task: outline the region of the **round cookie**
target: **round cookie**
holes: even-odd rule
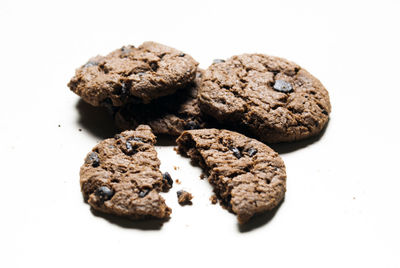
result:
[[[117,127],[123,130],[128,129],[133,129],[141,124],[145,124],[149,125],[154,133],[159,134],[165,134],[177,136],[181,134],[185,130],[196,129],[205,127],[205,122],[197,102],[198,87],[201,82],[202,71],[198,71],[194,83],[179,91],[172,95],[159,98],[148,104],[143,104],[129,103],[119,108],[115,114],[115,120]]]
[[[186,130],[177,140],[179,154],[188,156],[205,170],[217,196],[228,209],[237,215],[239,223],[245,223],[255,214],[268,211],[274,208],[281,202],[284,197],[286,189],[286,173],[284,163],[277,153],[263,143],[232,131],[215,129]]]
[[[221,123],[235,126],[249,132],[260,140],[269,143],[296,141],[318,134],[324,127],[328,121],[331,108],[328,92],[318,79],[296,64],[285,59],[261,54],[244,54],[238,56],[234,56],[225,61],[223,60],[216,61],[205,71],[199,93],[199,104],[202,111],[216,119]]]
[[[171,210],[165,203],[159,192],[168,190],[172,186],[172,181],[169,177],[162,174],[159,169],[160,165],[154,145],[156,140],[149,127],[142,125],[135,130],[126,131],[116,135],[114,138],[107,139],[102,141],[91,150],[88,154],[80,170],[80,183],[82,192],[85,200],[90,204],[93,209],[106,213],[137,219],[152,217],[164,219],[169,217]]]
[[[148,103],[153,99],[163,96],[169,95],[193,82],[195,78],[198,63],[189,55],[170,47],[153,42],[146,42],[136,48],[133,46],[125,46],[112,52],[106,56],[98,56],[91,59],[84,65],[76,70],[75,76],[71,80],[68,85],[73,92],[80,96],[87,102],[95,106],[120,106],[128,102],[132,101]]]

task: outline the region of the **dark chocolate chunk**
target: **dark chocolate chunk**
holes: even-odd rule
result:
[[[241,159],[242,155],[239,149],[235,147],[231,148],[231,149],[235,157],[239,159],[240,157]]]
[[[88,62],[84,65],[82,66],[85,68],[95,66],[99,65],[98,64],[98,62],[90,61]]]
[[[121,95],[126,95],[128,92],[128,87],[126,83],[124,82],[122,82],[121,91]]]
[[[274,85],[273,86],[274,90],[278,91],[279,92],[287,93],[292,91],[293,89],[291,84],[290,83],[283,80],[276,80]]]
[[[163,179],[167,181],[167,183],[171,186],[173,185],[173,181],[170,174],[167,172],[166,171],[163,175]]]
[[[253,156],[258,152],[257,149],[253,148],[249,148],[251,149],[248,149],[248,154],[251,158]]]
[[[184,191],[180,190],[178,191],[177,192],[177,196],[178,198],[184,193],[182,192]]]
[[[226,61],[222,59],[214,59],[213,62],[213,64],[220,63],[222,63]]]
[[[100,160],[97,153],[95,152],[91,152],[87,157],[85,160],[85,163],[90,164],[94,167],[98,167],[100,164]]]
[[[132,141],[133,139],[133,141],[142,142],[143,143],[144,142],[141,138],[137,137],[132,137],[134,138],[129,138],[128,141]]]
[[[158,64],[156,62],[152,62],[151,64],[150,62],[150,66],[151,68],[154,72],[157,71],[158,67]]]
[[[131,155],[137,152],[135,151],[137,150],[135,150],[130,142],[131,141],[127,141],[125,144],[124,152],[129,155]]]
[[[144,189],[139,192],[139,197],[143,198],[144,197],[150,192],[149,189]]]
[[[101,201],[105,201],[109,200],[113,197],[114,193],[114,191],[106,186],[101,186],[96,190],[95,195],[98,196]]]
[[[188,130],[198,129],[199,127],[199,125],[194,121],[190,121],[185,125],[185,129]]]

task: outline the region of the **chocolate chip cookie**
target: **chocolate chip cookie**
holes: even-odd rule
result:
[[[152,133],[149,126],[141,125],[134,130],[126,131],[118,134],[113,138],[107,139],[102,141],[92,149],[92,151],[88,154],[80,171],[80,183],[84,199],[90,204],[93,209],[106,213],[137,219],[152,217],[163,219],[169,217],[171,210],[165,203],[159,192],[168,190],[172,184],[159,170],[160,165],[154,145],[156,138]]]
[[[181,134],[185,130],[196,129],[205,127],[205,121],[198,105],[197,95],[198,93],[198,87],[201,81],[202,71],[198,70],[195,81],[184,89],[180,90],[174,94],[156,99],[148,104],[129,103],[119,108],[115,114],[115,120],[117,127],[121,129],[121,130],[132,129],[141,124],[145,124],[149,125],[154,133],[159,134],[165,134],[177,136]]]
[[[214,191],[221,202],[224,205],[231,211],[237,215],[239,223],[245,223],[255,214],[264,212],[274,208],[283,200],[286,189],[286,173],[284,163],[277,153],[264,144],[256,140],[235,132],[225,130],[213,129],[202,129],[186,131],[177,139],[178,148],[178,152],[191,158],[193,162],[201,166],[207,174],[209,182],[213,185]]]
[[[331,107],[328,93],[320,81],[298,65],[285,59],[261,54],[244,54],[238,56],[234,56],[225,61],[221,60],[216,61],[205,71],[199,93],[199,104],[202,111],[216,119],[221,123],[233,125],[250,133],[262,141],[269,143],[296,141],[318,134],[324,127],[328,121]]]
[[[145,42],[137,48],[131,45],[123,47],[112,52],[106,56],[98,56],[91,59],[85,64],[77,70],[75,75],[71,80],[68,85],[73,92],[80,96],[87,102],[95,106],[121,106],[126,103],[131,102],[142,102],[147,103],[154,99],[171,94],[178,90],[187,87],[195,78],[198,63],[192,57],[187,54],[164,45],[153,42]]]

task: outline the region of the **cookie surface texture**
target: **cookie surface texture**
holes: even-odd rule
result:
[[[93,209],[106,213],[128,217],[134,219],[141,219],[150,217],[164,219],[169,217],[171,210],[165,203],[159,192],[166,191],[171,187],[167,180],[163,179],[163,174],[159,171],[160,164],[154,145],[156,140],[149,127],[144,125],[139,125],[136,130],[126,131],[116,135],[114,138],[104,140],[94,147],[90,153],[86,156],[85,161],[80,170],[80,183],[83,196]]]
[[[225,61],[221,60],[213,64],[205,71],[200,89],[199,98],[200,107],[203,112],[215,118],[221,123],[237,126],[250,133],[258,139],[267,143],[286,142],[304,139],[319,134],[328,121],[331,108],[328,92],[318,79],[296,64],[285,59],[261,54],[245,54],[234,56]]]
[[[208,176],[209,181],[213,187],[218,198],[224,206],[237,215],[239,223],[246,223],[253,215],[271,210],[279,205],[284,197],[286,189],[286,171],[284,163],[277,153],[266,145],[254,139],[249,138],[241,134],[232,131],[213,129],[202,129],[186,131],[177,139],[178,148],[178,152],[191,158],[193,162],[197,164],[204,169]]]
[[[174,93],[176,91],[185,87],[194,81],[198,63],[189,55],[170,47],[153,42],[145,42],[137,48],[133,46],[125,46],[112,52],[106,56],[98,56],[91,59],[85,64],[76,70],[75,76],[71,80],[68,85],[73,92],[80,96],[87,102],[95,106],[120,106],[129,102],[140,102],[147,103],[154,99]]]

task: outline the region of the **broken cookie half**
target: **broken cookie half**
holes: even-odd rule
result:
[[[208,176],[208,180],[214,186],[214,191],[224,206],[237,215],[239,223],[243,224],[256,214],[271,210],[279,205],[284,197],[286,189],[286,175],[285,166],[283,161],[278,154],[266,145],[256,140],[235,132],[224,130],[214,129],[186,130],[177,140],[178,148],[178,152],[191,158],[193,162],[197,164],[204,169]]]
[[[171,183],[165,179],[159,168],[160,164],[154,145],[156,139],[149,126],[141,125],[134,130],[125,131],[112,138],[102,141],[92,149],[92,151],[88,154],[80,171],[80,180],[81,188],[84,198],[91,206],[95,210],[111,214],[128,217],[134,219],[141,219],[150,217],[164,219],[168,218],[171,213],[171,209],[165,204],[165,201],[159,193],[162,191],[168,191],[171,187]]]

